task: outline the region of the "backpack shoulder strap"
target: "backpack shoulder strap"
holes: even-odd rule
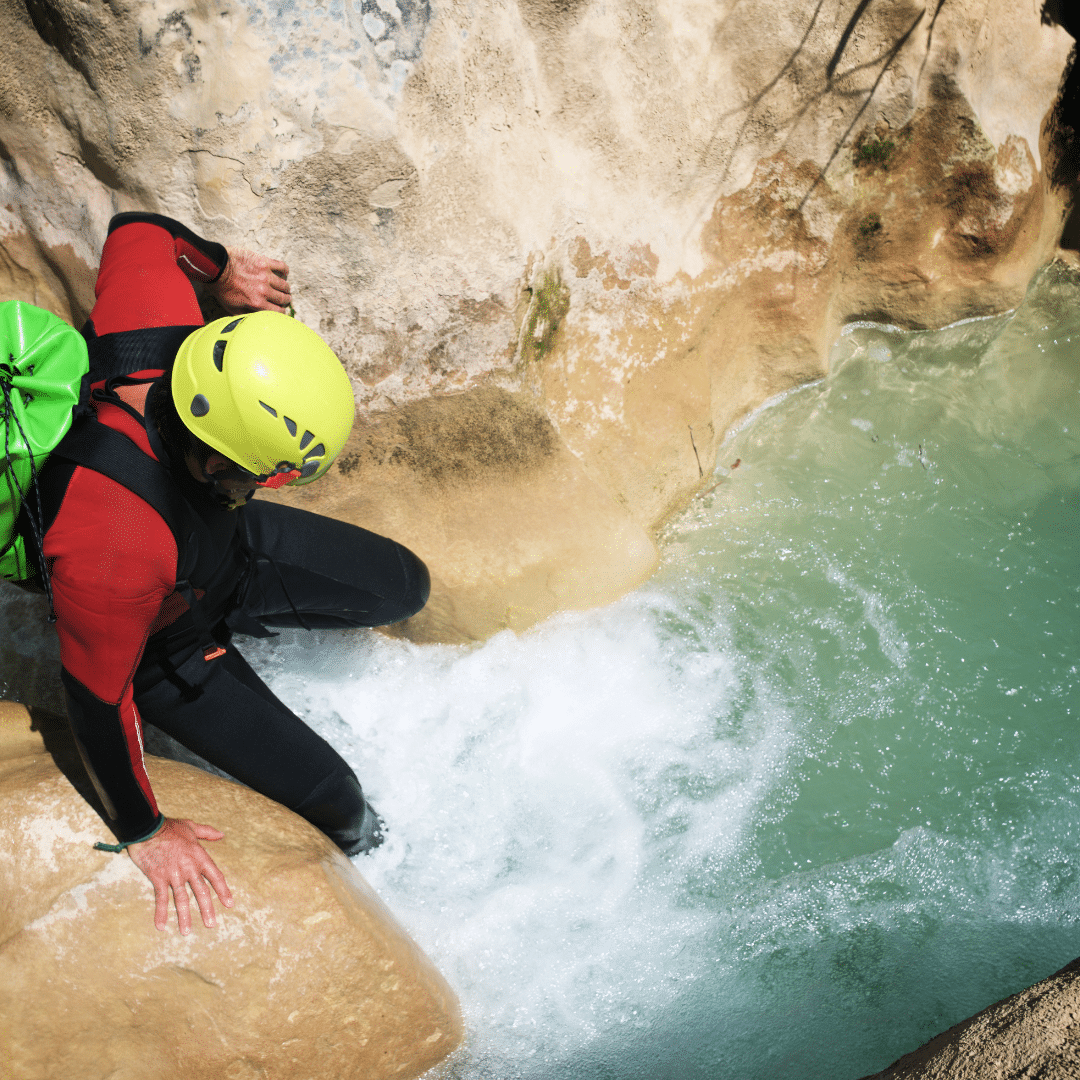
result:
[[[91,322],[82,330],[86,337],[89,363],[89,381],[92,383],[149,369],[163,369],[171,366],[182,343],[191,333],[200,328],[196,325],[166,326],[111,333],[97,337]]]
[[[163,465],[143,452],[134,442],[118,431],[93,419],[87,418],[72,425],[71,429],[50,456],[63,459],[99,472],[123,486],[145,502],[161,516],[174,536],[178,550],[177,583],[186,580],[194,569],[198,546],[205,548],[213,542],[207,526],[179,491]]]
[[[176,588],[187,605],[205,661],[211,661],[226,651],[217,641],[190,580],[198,561],[198,550],[213,550],[213,538],[209,527],[185,499],[163,465],[143,452],[130,438],[94,419],[87,418],[73,425],[52,456],[90,468],[119,483],[148,504],[163,518],[173,535],[177,546]]]

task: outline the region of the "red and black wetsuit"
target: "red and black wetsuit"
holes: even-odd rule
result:
[[[178,489],[215,531],[217,549],[199,554],[204,566],[198,608],[225,652],[207,661],[185,597],[177,590],[178,543],[165,519],[129,489],[88,467],[50,460],[42,486],[55,508],[42,548],[50,570],[69,717],[82,754],[118,838],[129,843],[151,834],[162,817],[143,764],[143,720],[153,723],[226,772],[309,818],[348,851],[356,845],[365,803],[355,776],[339,755],[273,696],[232,645],[228,618],[242,632],[266,626],[349,627],[378,625],[408,617],[426,602],[429,579],[421,561],[402,546],[353,526],[278,505],[253,503],[237,511],[223,510],[187,472],[179,453],[171,464],[155,427],[139,418],[185,335],[203,322],[191,281],[214,281],[226,266],[227,252],[165,217],[131,213],[114,219],[102,255],[94,308],[84,333],[90,342],[92,378],[96,365],[133,378],[114,389],[120,400],[92,402],[98,422],[122,433],[153,459],[164,458]]]

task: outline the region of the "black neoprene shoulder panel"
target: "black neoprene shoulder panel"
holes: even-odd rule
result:
[[[182,239],[212,260],[215,264],[223,269],[228,260],[226,248],[221,244],[206,240],[178,221],[163,215],[144,212],[126,212],[115,215],[111,220],[108,227],[108,234],[127,224],[142,222],[164,229],[175,239]]]

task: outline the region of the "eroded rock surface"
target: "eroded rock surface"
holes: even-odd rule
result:
[[[1080,958],[1047,979],[992,1006],[946,1032],[868,1080],[1032,1080],[1043,1077],[1058,1080],[1080,1076]]]
[[[218,927],[206,930],[197,919],[189,937],[153,928],[153,889],[127,856],[95,851],[92,843],[111,839],[105,826],[53,759],[78,778],[78,760],[64,720],[29,713],[20,705],[0,704],[0,1072],[18,1080],[133,1080],[154,1069],[187,1080],[417,1077],[447,1055],[463,1036],[455,993],[342,854],[307,822],[241,785],[218,779],[180,763],[147,757],[147,770],[166,813],[221,825],[227,836],[213,845],[212,855],[227,877],[237,902],[230,911],[217,906]]]
[[[921,328],[1016,305],[1036,267],[1051,257],[1064,220],[1067,194],[1049,183],[1047,120],[1073,40],[1030,0],[946,0],[942,3],[652,0],[499,0],[481,5],[403,0],[281,5],[259,0],[87,4],[80,0],[2,0],[0,27],[9,45],[0,88],[0,296],[30,299],[79,322],[92,305],[93,268],[112,212],[139,207],[171,213],[212,237],[282,255],[291,263],[298,315],[325,335],[347,363],[366,427],[324,505],[386,504],[369,522],[398,521],[432,565],[437,611],[405,628],[414,637],[476,638],[562,608],[598,604],[642,581],[656,559],[647,549],[662,522],[705,483],[726,430],[765,398],[823,374],[828,347],[844,322],[865,317]],[[526,427],[549,449],[493,469],[489,445],[505,442],[498,428],[472,428],[479,392],[503,391],[544,422]],[[442,402],[431,432],[470,427],[449,472],[433,462],[435,439],[415,436],[429,416],[413,407],[435,394]],[[504,506],[510,489],[529,514]],[[368,453],[369,438],[395,448]]]
[[[432,571],[432,594],[427,606],[415,617],[389,631],[422,640],[465,641],[505,629],[524,630],[552,612],[613,601],[652,572],[657,550],[645,530],[586,472],[530,397],[494,388],[476,388],[453,398],[435,397],[380,414],[358,426],[333,470],[317,485],[282,490],[268,497],[343,519],[400,540],[422,557]]]

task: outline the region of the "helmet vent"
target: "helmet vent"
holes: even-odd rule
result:
[[[207,415],[210,410],[210,406],[206,397],[201,394],[196,394],[193,398],[190,405],[190,410],[193,416],[200,417]]]
[[[234,320],[222,328],[221,333],[228,333],[234,330],[243,320],[243,318],[239,318]]]
[[[310,458],[323,456],[325,453],[325,446],[320,442],[305,455],[305,461]]]
[[[264,402],[260,401],[259,404],[268,412],[274,417],[276,418],[277,414],[276,410]]]
[[[296,422],[287,416],[282,417],[291,437],[295,437],[297,430],[297,426]]]
[[[223,371],[223,364],[225,348],[227,343],[224,339],[220,339],[214,344],[213,353],[213,360],[216,367],[219,372]]]
[[[313,433],[306,430],[299,444],[300,451],[304,450],[314,437]]]

